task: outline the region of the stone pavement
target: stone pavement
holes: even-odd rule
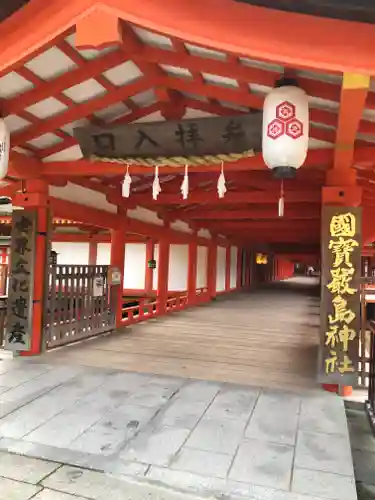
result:
[[[112,500],[175,500],[196,498],[278,500],[310,500],[314,499],[355,500],[356,494],[350,446],[343,402],[338,396],[313,390],[305,394],[274,392],[248,387],[89,368],[45,365],[28,360],[0,361],[0,500],[71,500],[75,499]]]

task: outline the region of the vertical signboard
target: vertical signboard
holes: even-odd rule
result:
[[[7,330],[5,342],[5,348],[14,351],[26,351],[30,350],[32,328],[33,294],[34,277],[33,275],[35,256],[37,217],[36,211],[19,210],[13,212],[12,221],[11,249],[10,270],[10,276],[7,317]]]
[[[322,261],[321,274],[322,279],[321,302],[321,327],[318,377],[320,382],[351,386],[357,385],[358,375],[360,328],[360,293],[361,271],[361,208],[323,206],[322,217]]]

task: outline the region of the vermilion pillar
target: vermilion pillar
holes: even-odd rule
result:
[[[47,291],[47,278],[50,244],[49,231],[51,214],[50,214],[48,198],[48,183],[41,179],[27,181],[24,193],[18,193],[13,200],[14,205],[30,209],[35,209],[37,213],[37,230],[35,248],[34,275],[34,280],[33,301],[31,346],[29,351],[20,354],[26,356],[39,354],[43,349],[43,321],[45,300],[45,294]]]
[[[216,241],[211,241],[208,246],[207,269],[207,281],[208,295],[210,299],[214,299],[217,295],[216,288],[217,266],[217,245]]]
[[[226,248],[226,254],[225,273],[225,288],[226,292],[229,292],[231,288],[230,286],[231,274],[231,247],[229,246],[227,247]]]
[[[159,253],[158,274],[157,297],[157,311],[160,315],[166,313],[168,294],[169,263],[170,255],[170,245],[169,241],[165,237],[159,241]]]
[[[89,246],[89,260],[88,264],[91,265],[96,265],[97,261],[97,254],[98,246],[97,242],[94,241],[90,241]]]
[[[189,305],[193,305],[196,301],[197,297],[196,291],[197,281],[197,266],[198,246],[196,240],[189,244],[188,263],[188,301]]]
[[[115,293],[115,303],[114,305],[116,313],[116,327],[118,328],[122,326],[123,289],[124,279],[125,248],[126,235],[127,229],[127,217],[123,214],[119,214],[119,225],[117,229],[111,231],[111,244],[110,265],[118,268],[121,273],[121,283],[113,287],[113,293]]]
[[[146,294],[151,294],[153,289],[153,277],[154,269],[153,269],[149,267],[148,262],[154,259],[154,252],[155,246],[153,241],[152,240],[148,240],[146,244],[145,273],[145,290]]]

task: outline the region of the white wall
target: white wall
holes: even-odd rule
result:
[[[224,291],[225,289],[225,283],[226,255],[226,248],[222,247],[219,246],[217,252],[217,262],[216,285],[216,291]]]
[[[97,265],[110,265],[110,254],[111,244],[109,243],[99,243],[97,247]]]
[[[168,287],[169,291],[178,291],[187,290],[188,260],[188,245],[170,245],[169,272]]]
[[[62,265],[88,265],[89,257],[89,243],[77,242],[52,242],[52,250],[57,251],[57,264]]]
[[[232,246],[231,248],[230,275],[230,287],[231,289],[236,288],[237,282],[237,261],[238,251],[237,247]]]
[[[125,248],[124,284],[124,289],[140,290],[144,290],[145,286],[146,250],[146,243],[126,243]]]
[[[205,246],[198,246],[197,261],[197,275],[196,284],[197,288],[202,288],[207,286],[207,264],[208,248]]]

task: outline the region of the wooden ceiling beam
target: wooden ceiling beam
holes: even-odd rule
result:
[[[67,110],[49,119],[43,120],[40,124],[20,132],[12,135],[12,145],[15,146],[23,144],[48,132],[52,132],[67,124],[83,118],[93,113],[141,92],[149,90],[153,83],[143,78],[135,82],[126,85],[106,94],[83,103],[73,106]]]
[[[274,219],[279,220],[277,206],[273,209],[267,209],[261,210],[257,209],[253,210],[211,210],[197,209],[187,212],[184,216],[186,220],[226,220],[234,221],[245,220],[259,220]],[[286,207],[283,219],[288,220],[301,220],[320,219],[320,208],[296,210],[294,207]],[[180,218],[182,214],[177,211],[175,212],[171,212],[171,216],[175,216],[176,218]]]
[[[216,191],[209,192],[197,191],[190,194],[187,200],[183,200],[180,194],[160,194],[157,200],[152,201],[152,194],[135,194],[131,197],[131,201],[139,205],[150,203],[157,205],[185,205],[193,203],[200,203],[205,204],[214,203],[218,205],[226,204],[247,203],[251,204],[266,203],[278,203],[279,193],[250,192],[227,192],[224,198],[219,198]],[[305,191],[285,192],[285,203],[319,203],[321,198],[321,194],[319,190],[310,191],[306,190]]]

